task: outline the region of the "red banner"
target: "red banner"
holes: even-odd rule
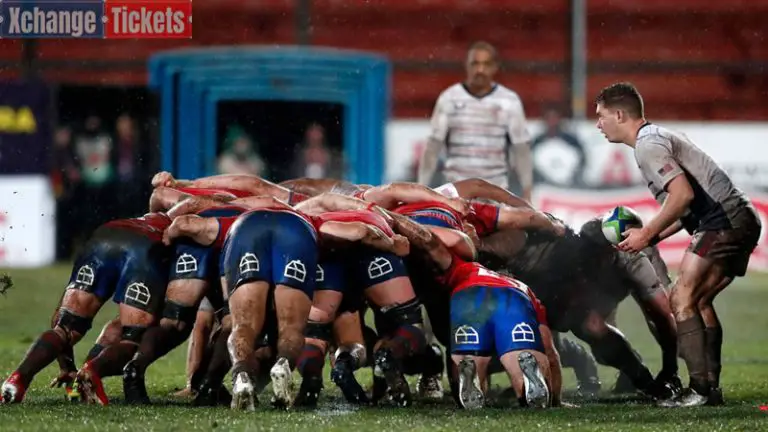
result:
[[[562,189],[546,187],[536,188],[534,196],[534,203],[540,210],[551,213],[562,219],[570,225],[577,229],[588,220],[596,216],[604,214],[619,205],[629,206],[637,211],[644,220],[648,220],[659,211],[660,207],[652,197],[648,190],[643,188],[634,188],[616,191],[582,190]],[[768,196],[759,194],[749,194],[760,216],[763,226],[760,240],[750,260],[750,269],[758,271],[768,271],[768,246],[764,241],[768,219]],[[684,252],[690,242],[690,237],[684,230],[659,244],[659,249],[667,264],[674,267],[679,265]]]

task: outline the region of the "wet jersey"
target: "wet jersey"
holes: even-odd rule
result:
[[[471,204],[471,210],[467,217],[467,221],[474,226],[478,236],[482,237],[494,232],[497,230],[498,221],[501,207],[498,205],[473,201]]]
[[[379,228],[383,233],[389,237],[394,236],[394,233],[384,218],[380,215],[368,210],[349,210],[345,211],[326,212],[319,215],[311,217],[317,230],[325,223],[330,221],[343,222],[362,222]]]
[[[439,202],[424,201],[424,202],[400,205],[393,210],[394,212],[406,216],[419,223],[453,229],[462,230],[462,219],[459,213],[449,206]]]
[[[121,219],[110,221],[103,225],[104,227],[124,229],[143,235],[154,242],[161,242],[165,229],[171,224],[171,220],[165,213],[150,213],[138,218]]]
[[[175,188],[175,189],[180,192],[196,196],[203,196],[222,195],[232,199],[241,198],[252,196],[253,195],[249,192],[228,188],[205,188],[185,187]]]

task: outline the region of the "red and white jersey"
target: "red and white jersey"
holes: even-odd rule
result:
[[[393,209],[393,212],[407,216],[413,220],[422,224],[440,226],[458,230],[462,230],[462,223],[463,219],[459,213],[451,207],[442,203],[434,201],[425,201],[416,203],[403,204]]]
[[[185,187],[174,188],[176,190],[183,193],[195,196],[205,196],[220,195],[234,199],[252,196],[253,195],[249,192],[228,188],[207,188]]]
[[[326,212],[316,216],[312,216],[313,221],[317,231],[325,223],[330,221],[343,222],[362,222],[380,229],[383,233],[389,237],[393,237],[394,233],[392,229],[383,217],[380,215],[368,210],[349,210],[347,211]]]
[[[114,220],[104,224],[105,227],[125,229],[145,236],[154,242],[158,242],[162,241],[163,232],[171,224],[171,220],[165,213],[148,213],[141,217],[135,218]]]
[[[489,270],[478,263],[466,261],[455,255],[454,256],[450,268],[437,278],[438,282],[452,289],[452,294],[472,287],[487,287],[503,289],[514,289],[518,290],[524,294],[530,299],[537,314],[537,317],[540,323],[546,324],[546,310],[529,287],[523,283],[511,277],[502,275],[493,271]]]
[[[527,127],[524,109],[520,98],[514,91],[495,83],[493,90],[486,96],[479,98],[469,93],[464,84],[459,83],[448,88],[439,97],[434,109],[431,121],[431,139],[447,143],[447,156],[444,175],[451,182],[469,178],[481,178],[504,188],[508,187],[508,169],[515,161],[508,161],[508,144],[517,145],[529,142],[531,137]]]

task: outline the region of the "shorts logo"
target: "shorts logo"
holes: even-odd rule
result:
[[[470,326],[464,325],[457,328],[455,332],[454,337],[455,344],[461,345],[462,344],[479,344],[479,336],[476,330]]]
[[[535,335],[530,325],[526,323],[522,322],[516,325],[512,330],[512,342],[528,342],[535,343]]]
[[[324,282],[325,278],[324,270],[321,265],[318,264],[316,270],[316,274],[315,278],[316,282]]]
[[[303,283],[305,281],[307,272],[304,264],[299,260],[291,260],[286,266],[284,270],[284,276],[288,278],[294,279],[298,281]]]
[[[125,296],[125,300],[128,301],[129,300],[141,305],[146,306],[148,305],[151,299],[150,292],[146,285],[140,282],[136,282],[129,285],[126,290]]]
[[[388,274],[393,272],[393,268],[391,262],[387,259],[383,257],[377,257],[369,263],[368,269],[368,273],[369,279],[375,279],[380,278]]]
[[[195,257],[186,253],[184,253],[178,257],[176,264],[176,273],[181,274],[195,272],[199,269],[198,268],[197,261]]]
[[[239,272],[244,273],[258,271],[260,270],[260,263],[258,259],[255,254],[251,253],[245,253],[242,257],[239,263]]]
[[[83,265],[78,271],[75,280],[77,283],[88,286],[92,286],[94,281],[94,272],[92,268],[88,265]]]

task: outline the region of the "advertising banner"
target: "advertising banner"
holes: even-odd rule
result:
[[[50,93],[48,87],[41,82],[7,81],[0,83],[0,174],[47,174],[49,170],[49,145],[51,141],[50,106]]]

